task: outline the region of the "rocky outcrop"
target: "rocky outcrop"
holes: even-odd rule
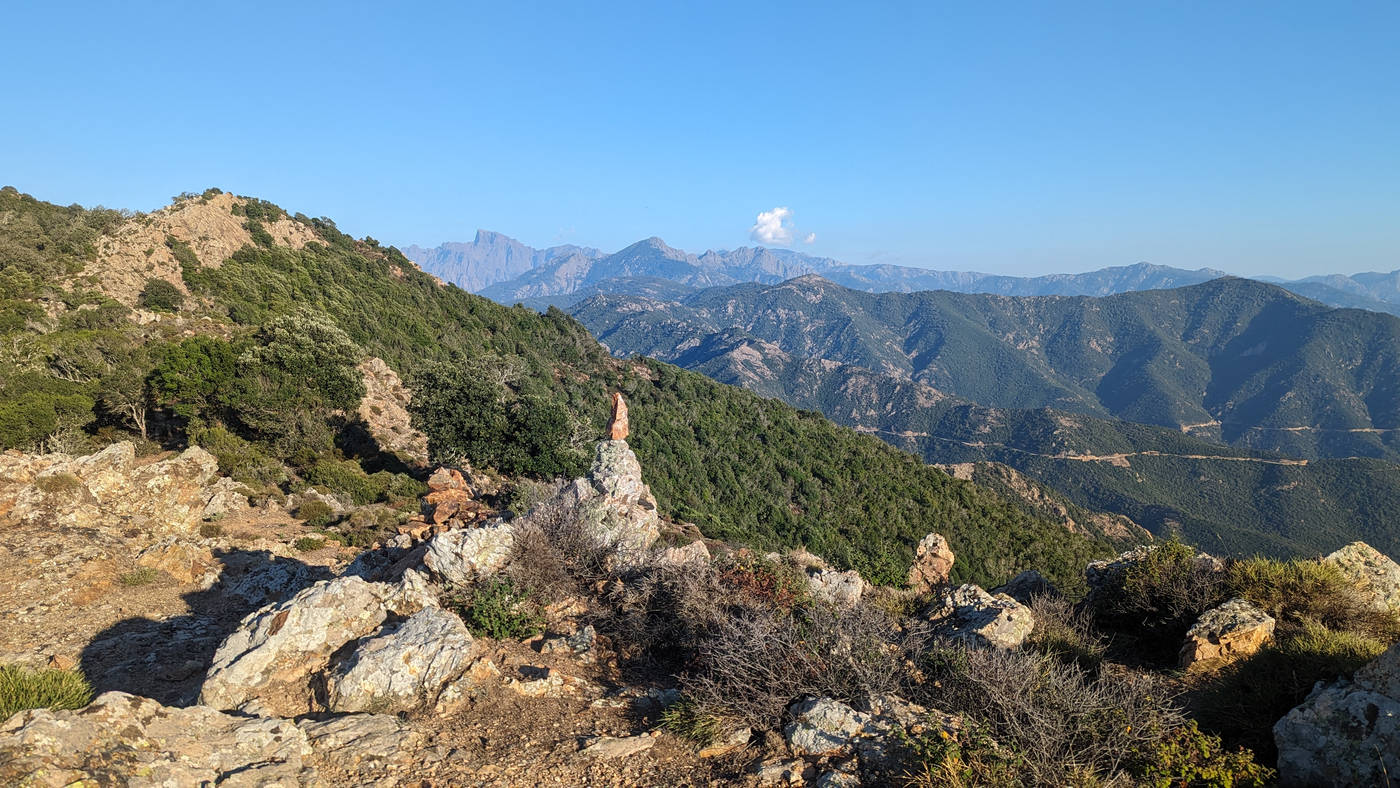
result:
[[[859,709],[829,698],[808,698],[793,704],[788,710],[792,720],[783,730],[784,739],[793,754],[805,758],[828,758],[838,762],[853,756],[860,772],[874,784],[885,784],[906,769],[909,754],[903,733],[932,724],[951,734],[962,724],[957,717],[923,707],[892,695],[878,695],[857,699]]]
[[[578,480],[561,494],[572,497],[585,523],[601,545],[614,548],[618,553],[635,555],[645,551],[659,538],[659,517],[657,503],[642,478],[641,466],[628,444],[623,439],[598,442],[589,475]]]
[[[421,699],[433,696],[447,683],[462,673],[474,656],[473,639],[460,618],[438,608],[427,607],[419,611],[402,623],[377,636],[361,641],[348,661],[333,673],[328,684],[328,705],[333,711],[354,712],[395,712],[410,709]]]
[[[1009,596],[1002,594],[993,595],[976,585],[968,584],[947,590],[922,615],[932,626],[933,634],[954,641],[967,643],[968,645],[1008,649],[1019,647],[1031,633],[1035,625],[1035,619],[1030,609]]]
[[[365,386],[365,394],[359,406],[358,413],[381,448],[395,453],[412,463],[422,466],[428,464],[428,447],[426,435],[413,428],[407,406],[411,399],[411,394],[396,372],[381,359],[372,356],[358,366]]]
[[[433,537],[428,543],[423,563],[448,586],[460,588],[469,587],[479,581],[493,576],[509,562],[514,543],[514,526],[498,520],[479,528],[467,528],[448,531]]]
[[[608,427],[609,438],[613,441],[624,441],[630,433],[630,424],[627,404],[620,393],[615,392],[612,396],[612,410]]]
[[[808,593],[816,600],[841,607],[850,607],[859,602],[867,588],[867,584],[855,570],[840,572],[832,570],[817,570],[807,572]]]
[[[206,517],[227,514],[248,505],[232,481],[218,476],[217,460],[201,448],[193,447],[171,458],[155,461],[137,457],[132,443],[120,441],[97,453],[77,458],[62,454],[28,455],[12,451],[0,455],[0,525],[7,518],[22,524],[47,524],[56,527],[103,527],[126,530],[135,529],[152,536],[191,534]]]
[[[399,585],[371,583],[352,575],[316,583],[283,603],[267,606],[248,616],[217,650],[201,691],[200,703],[222,709],[233,709],[256,698],[275,713],[294,714],[310,711],[315,705],[311,697],[310,676],[325,667],[332,654],[349,643],[376,632],[391,614],[406,616],[437,604],[418,573],[410,571]]]
[[[1280,784],[1292,786],[1334,785],[1395,785],[1400,782],[1400,643],[1357,672],[1350,681],[1343,680],[1330,685],[1319,684],[1302,704],[1292,710],[1274,726],[1273,735],[1279,752],[1278,767]]]
[[[916,548],[914,561],[909,570],[908,586],[917,593],[927,594],[948,583],[955,557],[945,538],[937,533],[930,533],[921,540]]]
[[[229,714],[204,706],[170,707],[153,700],[120,692],[107,692],[83,709],[72,711],[32,710],[0,723],[0,782],[6,785],[245,786],[288,786],[324,784],[321,769],[344,776],[366,763],[408,759],[417,747],[420,738],[396,718],[382,715],[355,715],[316,722]]]
[[[828,698],[812,698],[793,705],[789,710],[793,720],[784,730],[784,736],[793,753],[802,756],[824,756],[839,757],[851,754],[856,739],[869,726],[871,719],[869,715],[856,711],[847,705]]]
[[[1322,559],[1337,566],[1351,580],[1363,599],[1376,610],[1400,614],[1400,565],[1364,542],[1353,542]]]
[[[703,541],[696,540],[685,546],[681,547],[668,547],[659,551],[653,558],[653,563],[678,567],[691,566],[702,566],[709,563],[711,559],[711,554]]]
[[[1252,655],[1273,636],[1276,620],[1248,600],[1236,597],[1202,614],[1186,635],[1179,657],[1180,667],[1185,668],[1197,663],[1208,662],[1222,664]]]

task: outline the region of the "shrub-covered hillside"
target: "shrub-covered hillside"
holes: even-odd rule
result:
[[[103,431],[146,431],[156,441],[204,443],[241,481],[280,487],[309,482],[357,489],[357,499],[394,501],[412,496],[412,483],[362,444],[363,427],[346,418],[361,395],[347,373],[358,357],[378,356],[411,381],[417,392],[413,409],[438,460],[461,459],[516,475],[578,474],[587,460],[584,450],[601,433],[610,390],[622,390],[632,404],[633,442],[665,514],[696,523],[709,535],[769,547],[802,545],[877,582],[902,580],[916,541],[931,530],[946,534],[959,556],[957,579],[993,584],[1029,566],[1066,581],[1104,545],[1028,515],[1001,497],[924,465],[917,458],[802,411],[658,362],[616,361],[566,314],[503,307],[422,274],[396,250],[343,235],[330,220],[291,216],[269,203],[239,198],[228,208],[249,240],[224,260],[203,259],[189,250],[199,239],[168,236],[165,245],[180,265],[186,298],[159,289],[139,313],[102,293],[100,281],[35,279],[4,304],[0,322],[5,342],[0,418],[5,446],[29,447],[65,433],[101,440]],[[0,277],[26,276],[39,261],[96,260],[92,241],[59,257],[50,239],[81,226],[103,233],[90,211],[58,208],[8,190],[0,207],[0,234],[27,252],[17,263],[0,258]],[[290,221],[314,238],[300,247],[278,243]],[[168,211],[216,205],[206,196],[189,196]],[[66,372],[78,361],[89,365],[80,375]]]

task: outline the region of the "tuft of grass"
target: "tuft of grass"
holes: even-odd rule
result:
[[[222,536],[224,532],[223,526],[215,522],[203,522],[199,528],[199,533],[202,538],[216,538]]]
[[[707,711],[699,704],[689,698],[684,698],[665,709],[660,718],[659,727],[680,737],[691,741],[703,747],[716,743],[724,731],[725,721],[721,716]]]
[[[82,488],[83,484],[77,477],[70,473],[61,473],[52,475],[40,477],[34,481],[34,485],[43,492],[50,495],[71,494],[76,492]]]
[[[1031,598],[1030,605],[1035,618],[1035,627],[1027,642],[1028,647],[1066,663],[1072,663],[1087,671],[1097,671],[1104,658],[1108,642],[1095,628],[1092,617],[1087,610],[1078,607],[1063,597],[1046,595],[1038,595]]]
[[[152,567],[139,567],[139,568],[123,574],[118,578],[121,585],[129,587],[135,587],[148,585],[156,581],[160,576],[160,571]]]
[[[1335,633],[1350,631],[1374,639],[1392,642],[1400,639],[1400,622],[1396,616],[1370,608],[1358,595],[1341,569],[1333,564],[1316,560],[1280,560],[1256,557],[1231,562],[1227,572],[1231,595],[1248,599],[1276,619],[1281,627],[1300,627],[1311,621]]]
[[[51,669],[36,670],[11,665],[0,667],[0,723],[24,709],[49,708],[58,710],[79,708],[88,704],[93,696],[93,690],[81,672]]]

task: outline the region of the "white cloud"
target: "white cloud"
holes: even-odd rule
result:
[[[755,223],[750,230],[750,239],[760,243],[774,245],[789,245],[793,239],[793,230],[791,220],[792,212],[791,208],[779,206],[770,211],[763,211],[758,214]]]
[[[812,232],[806,235],[803,240],[803,244],[811,244],[815,242],[816,238],[816,233]]]

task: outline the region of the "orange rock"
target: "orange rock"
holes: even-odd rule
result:
[[[629,434],[630,428],[627,405],[620,392],[614,392],[612,402],[612,412],[608,429],[611,440],[625,440]]]

